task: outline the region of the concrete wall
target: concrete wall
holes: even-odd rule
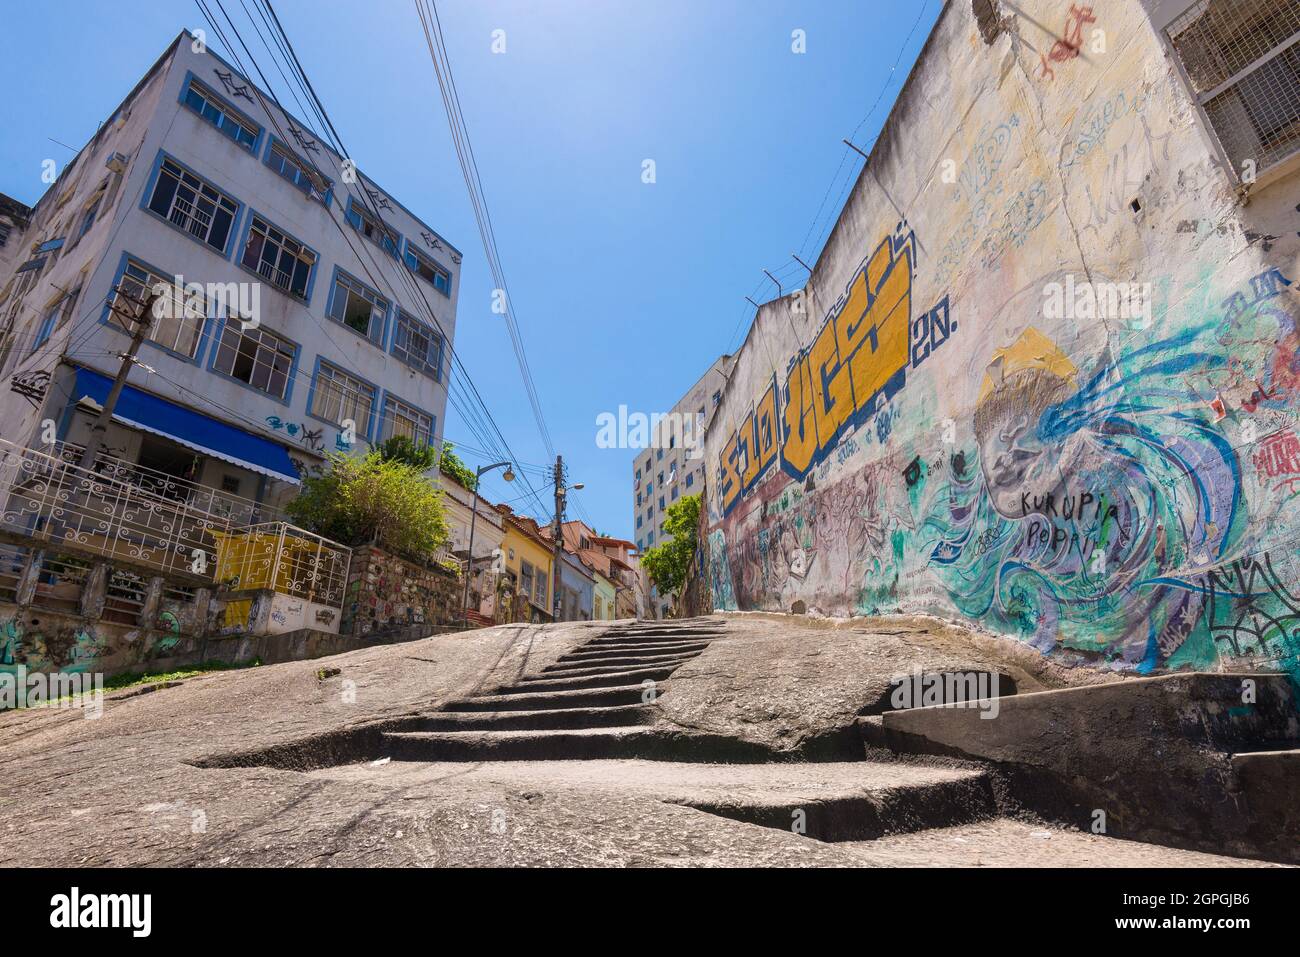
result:
[[[422,634],[429,634],[461,618],[462,580],[452,573],[421,567],[375,547],[353,548],[340,632],[356,636],[376,636],[418,625]],[[307,620],[308,627],[321,627]]]
[[[1160,37],[1138,3],[1025,0],[1015,5],[954,0],[943,11],[804,290],[760,308],[707,439],[710,588],[715,607],[852,615],[915,610],[962,618],[1079,662],[1115,669],[1210,668],[1225,664],[1299,670],[1295,493],[1300,489],[1296,417],[1298,193],[1296,174],[1257,183],[1241,200]],[[1077,291],[1090,283],[1149,283],[1151,315],[1096,315],[1082,298],[1053,309],[1052,290]],[[1056,42],[1069,35],[1083,43],[1078,56]]]

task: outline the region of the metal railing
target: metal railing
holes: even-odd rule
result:
[[[323,537],[283,522],[270,522],[238,530],[216,533],[217,544],[216,580],[234,591],[266,589],[338,609],[342,608],[350,559],[350,549]]]
[[[231,507],[231,502],[215,491],[191,484],[186,489],[119,460],[96,461],[94,469],[83,468],[59,454],[49,454],[0,439],[0,494],[4,509],[0,514],[0,528],[36,541],[73,545],[96,554],[168,572],[179,572],[211,580],[216,558],[217,535],[246,524],[244,510]]]
[[[178,501],[197,511],[224,517],[233,526],[250,525],[283,520],[280,509],[125,460],[100,449],[90,469],[98,475],[134,485],[146,493],[172,501]],[[51,453],[69,464],[78,465],[85,448],[75,443],[59,442],[49,447]]]

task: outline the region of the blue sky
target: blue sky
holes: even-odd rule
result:
[[[840,140],[869,148],[942,6],[942,0],[660,0],[654,4],[626,0],[439,0],[438,9],[520,327],[553,444],[585,489],[572,497],[599,531],[632,538],[632,451],[596,448],[596,415],[622,405],[644,413],[669,409],[720,353],[737,349],[753,313],[744,296],[763,302],[777,292],[761,271],[768,268],[790,288],[806,275],[791,253],[812,265],[862,163]],[[504,320],[491,311],[491,280],[414,4],[408,0],[272,0],[314,86],[359,167],[464,252],[455,346],[500,429],[539,487],[548,460],[523,389]],[[64,162],[82,145],[181,28],[204,26],[197,4],[185,0],[45,1],[6,5],[6,33],[26,40],[8,45],[0,66],[6,96],[0,109],[0,191],[32,204],[41,195],[41,160]],[[280,80],[251,34],[238,0],[223,1],[270,78]],[[493,479],[483,491],[496,500],[518,499],[524,489]],[[448,409],[447,438],[475,447],[459,415]],[[493,30],[505,30],[506,53],[492,53]],[[794,30],[805,31],[806,53],[791,52]],[[656,183],[641,181],[645,159],[655,160]],[[483,457],[463,447],[467,462],[482,465]],[[537,511],[527,498],[514,507]]]

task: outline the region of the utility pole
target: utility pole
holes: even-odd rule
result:
[[[557,455],[554,473],[555,514],[553,532],[553,621],[561,621],[561,576],[560,565],[563,546],[562,529],[566,490],[564,485],[563,464],[562,456]]]
[[[114,305],[110,305],[110,310],[119,317],[135,326],[131,342],[126,352],[121,354],[122,363],[103,405],[91,429],[91,433],[78,464],[81,469],[92,469],[95,459],[103,445],[108,427],[131,368],[136,362],[136,356],[141,345],[148,335],[152,324],[153,312],[160,295],[155,289],[149,295],[140,306],[139,311],[133,316],[119,311]],[[122,292],[119,287],[113,292]]]

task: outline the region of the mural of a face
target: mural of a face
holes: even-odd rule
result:
[[[1048,449],[1038,433],[1038,424],[1044,411],[1070,394],[1071,384],[1051,371],[1044,369],[1026,369],[1009,376],[993,387],[992,392],[982,401],[975,414],[974,429],[982,471],[992,504],[998,513],[1009,518],[1023,517],[1022,493],[1026,491],[1043,492],[1058,481],[1047,474],[1059,475],[1059,460],[1055,454],[1047,456]]]

